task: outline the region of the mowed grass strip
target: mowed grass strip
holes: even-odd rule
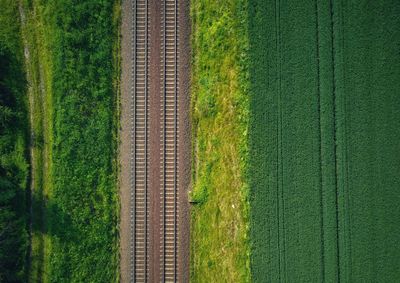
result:
[[[223,5],[217,1],[191,0],[191,14],[193,23],[192,44],[193,51],[192,80],[192,99],[193,145],[193,181],[194,187],[190,198],[198,203],[193,206],[191,228],[191,282],[250,282],[248,230],[248,188],[245,176],[247,161],[248,93],[247,58],[247,0],[235,0],[225,1]]]
[[[119,92],[119,1],[99,1],[95,0],[77,1],[60,1],[54,2],[35,0],[23,2],[27,16],[26,32],[31,49],[35,51],[32,66],[37,78],[34,82],[39,93],[44,97],[45,107],[40,113],[42,146],[43,192],[39,199],[43,212],[43,225],[39,225],[38,231],[44,239],[37,249],[38,260],[36,265],[32,266],[32,280],[41,280],[45,282],[109,282],[118,281],[118,233],[119,213],[117,181],[118,114]]]
[[[25,62],[28,83],[29,111],[31,138],[31,150],[30,154],[31,178],[30,188],[31,190],[31,238],[30,240],[31,248],[29,263],[29,280],[33,282],[46,281],[46,276],[48,273],[46,269],[46,251],[49,251],[50,240],[46,232],[47,226],[45,220],[46,212],[45,201],[48,197],[51,190],[51,178],[52,126],[52,110],[51,69],[52,65],[48,43],[45,37],[46,26],[44,25],[43,12],[38,5],[31,1],[24,0],[19,2],[22,27],[22,33],[24,45],[26,51]]]

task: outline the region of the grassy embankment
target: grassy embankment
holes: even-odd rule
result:
[[[196,282],[246,282],[250,281],[248,233],[248,188],[245,177],[247,157],[248,97],[247,53],[247,0],[236,0],[226,1],[223,6],[218,2],[199,0],[191,0],[191,12],[193,24],[192,43],[193,52],[192,79],[192,106],[194,171],[192,199],[199,203],[193,206],[191,226],[191,281]]]
[[[33,100],[31,107],[35,145],[34,150],[36,157],[33,161],[35,181],[34,190],[34,232],[32,246],[32,261],[30,273],[32,281],[72,282],[83,281],[103,282],[118,281],[118,212],[117,163],[119,99],[119,1],[61,1],[53,2],[34,0],[23,2],[26,18],[24,29],[26,45],[29,49],[28,72]]]
[[[282,282],[289,281],[320,282],[324,281],[365,282],[373,281],[392,282],[400,276],[396,263],[400,255],[398,242],[400,211],[399,207],[400,131],[400,98],[398,94],[400,74],[398,48],[400,43],[399,20],[400,4],[396,1],[361,1],[350,6],[343,2],[334,1],[332,6],[322,1],[290,2],[251,0],[249,9],[251,116],[250,121],[250,181],[252,258],[252,275],[255,282]]]
[[[0,0],[0,282],[24,282],[27,278],[27,259],[29,243],[28,208],[29,201],[28,180],[29,175],[28,156],[28,127],[26,86],[23,49],[19,18],[18,4],[11,0]]]

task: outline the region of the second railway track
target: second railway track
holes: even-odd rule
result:
[[[161,248],[160,253],[161,257],[160,282],[177,282],[178,260],[177,262],[178,252],[177,244],[178,240],[178,215],[179,211],[178,188],[178,136],[179,132],[178,105],[178,69],[179,65],[178,38],[179,31],[178,20],[178,7],[177,0],[164,0],[162,3],[162,14],[161,63],[162,68],[161,75],[161,94],[162,98],[161,111],[162,115],[161,156],[161,212]]]

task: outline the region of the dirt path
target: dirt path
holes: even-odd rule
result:
[[[161,0],[149,0],[150,26],[150,56],[149,80],[150,126],[149,130],[150,162],[149,178],[150,194],[150,234],[149,238],[150,248],[149,262],[150,262],[149,282],[159,281],[160,261],[160,240],[159,235],[160,219],[160,153],[161,143],[160,134],[161,117],[160,113],[161,97],[160,67],[161,50],[160,46],[161,32]],[[190,129],[189,114],[190,103],[189,94],[190,63],[189,42],[190,25],[189,18],[189,0],[179,0],[179,50],[180,55],[179,74],[179,90],[178,94],[180,131],[179,136],[179,170],[178,174],[179,182],[179,210],[178,221],[179,225],[178,246],[178,282],[189,282],[189,208],[187,196],[190,184],[190,137],[191,133]],[[133,1],[123,0],[122,7],[122,72],[121,101],[122,105],[120,159],[121,164],[120,187],[121,208],[120,239],[120,251],[121,261],[120,270],[122,282],[132,282],[130,275],[130,247],[131,243],[130,220],[131,170],[130,166],[132,142],[131,137],[131,116],[132,66],[132,40],[133,20],[132,7]]]

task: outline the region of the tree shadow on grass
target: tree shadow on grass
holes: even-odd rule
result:
[[[71,242],[79,240],[77,229],[73,222],[70,214],[62,209],[59,205],[52,200],[45,198],[41,198],[37,196],[34,196],[31,198],[33,211],[32,214],[32,232],[33,232],[52,237],[56,237],[58,239],[62,242]]]

